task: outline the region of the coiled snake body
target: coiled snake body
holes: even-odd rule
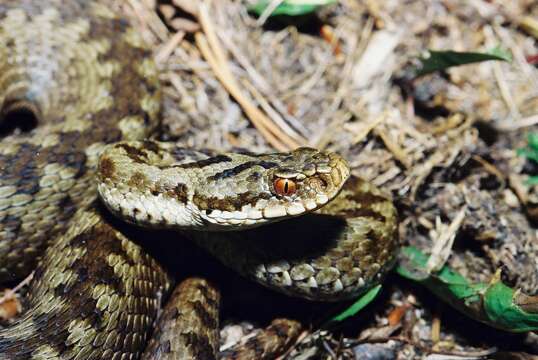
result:
[[[28,0],[12,1],[0,0],[0,185],[0,281],[17,280],[36,268],[28,296],[28,310],[9,327],[0,331],[0,359],[138,359],[146,345],[162,299],[170,292],[172,279],[144,248],[125,234],[96,198],[98,192],[109,211],[129,223],[150,227],[197,230],[188,235],[246,276],[282,292],[317,300],[338,300],[354,296],[381,280],[394,261],[396,246],[396,212],[391,202],[373,185],[350,176],[346,162],[337,155],[303,147],[289,153],[264,154],[200,152],[146,139],[158,126],[160,94],[157,70],[136,31],[106,6],[94,1]],[[177,313],[164,312],[165,317],[187,317],[202,312],[204,321],[186,320],[187,325],[176,335],[165,334],[163,325],[143,357],[204,358],[216,349],[215,332],[207,328],[216,311],[211,306],[216,296],[203,288],[203,283],[195,280],[179,287],[180,298]],[[266,226],[256,226],[292,217],[296,218]]]

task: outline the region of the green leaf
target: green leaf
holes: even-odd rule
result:
[[[516,152],[518,156],[523,156],[533,161],[538,163],[538,133],[529,133],[527,139],[528,147],[517,149]],[[529,186],[538,185],[538,176],[530,176],[525,183]]]
[[[536,133],[529,133],[527,139],[529,146],[535,150],[538,150],[538,134]]]
[[[538,185],[538,176],[530,176],[525,183],[526,185],[531,186]]]
[[[437,71],[445,70],[450,67],[474,63],[491,60],[497,60],[510,62],[512,59],[511,54],[498,46],[493,49],[484,53],[472,52],[442,51],[429,50],[427,54],[420,59],[421,63],[421,67],[417,71],[416,77]]]
[[[512,54],[501,46],[497,44],[497,46],[490,50],[485,53],[496,57],[498,58],[493,60],[499,60],[509,62],[513,61],[512,60]]]
[[[401,255],[400,260],[396,267],[396,272],[401,276],[414,281],[425,284],[429,284],[436,288],[436,293],[450,293],[450,297],[454,297],[458,299],[469,299],[473,300],[477,289],[470,285],[468,280],[460,274],[454,271],[447,266],[443,266],[443,268],[434,274],[426,274],[426,266],[429,256],[423,253],[417,248],[410,246],[406,246],[401,249]]]
[[[382,286],[378,285],[369,290],[363,295],[355,302],[349,307],[345,310],[331,319],[330,322],[340,322],[356,314],[372,301],[376,297],[380,291]]]
[[[536,151],[530,148],[521,148],[516,150],[517,155],[526,157],[536,162],[538,162],[538,151]]]
[[[538,313],[533,313],[526,311],[514,301],[516,291],[508,287],[501,282],[499,273],[488,283],[472,283],[460,274],[445,266],[438,272],[425,276],[428,256],[415,247],[402,247],[401,258],[396,270],[400,275],[424,285],[441,299],[468,316],[496,328],[512,332],[538,331]]]
[[[314,12],[320,7],[331,4],[336,3],[336,0],[284,0],[274,9],[270,16],[282,15],[295,16],[305,15]],[[254,4],[249,6],[248,10],[259,16],[264,12],[271,3],[271,0],[259,0]]]
[[[488,320],[495,324],[496,327],[513,332],[519,332],[536,331],[538,328],[538,314],[525,311],[521,307],[514,303],[515,291],[502,283],[499,279],[495,279],[488,287],[483,297],[484,310],[488,317]]]

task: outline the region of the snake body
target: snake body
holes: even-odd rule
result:
[[[9,327],[0,331],[0,359],[128,359],[141,356],[163,299],[169,294],[173,280],[141,244],[146,240],[114,217],[138,226],[177,229],[246,276],[279,291],[311,299],[335,301],[355,296],[380,281],[394,262],[397,244],[395,207],[381,191],[369,183],[350,176],[346,162],[339,155],[303,147],[288,153],[258,154],[199,151],[146,139],[157,128],[160,109],[160,89],[157,71],[146,46],[129,23],[100,2],[81,0],[65,2],[58,0],[0,1],[0,193],[0,281],[15,280],[35,269],[28,296],[28,310]],[[143,357],[210,358],[216,349],[216,297],[200,281],[193,281],[181,286],[174,310],[164,310],[163,319],[184,319],[175,335],[167,333],[168,325],[161,325]]]

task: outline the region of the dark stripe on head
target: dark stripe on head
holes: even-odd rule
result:
[[[212,165],[225,162],[231,162],[232,160],[231,158],[225,155],[217,155],[217,156],[202,160],[194,162],[183,164],[170,166],[173,168],[181,168],[185,169],[194,168],[201,168]]]
[[[254,194],[250,192],[240,193],[238,196],[228,196],[223,198],[211,197],[206,197],[196,193],[193,198],[194,204],[201,210],[210,210],[233,211],[239,211],[245,205],[249,204],[253,207],[258,200],[264,199],[268,200],[273,196],[268,193]]]
[[[127,144],[122,143],[117,145],[116,146],[116,147],[121,148],[125,151],[127,156],[132,160],[135,162],[139,163],[143,163],[147,160],[147,156],[146,153],[141,150],[137,148]]]
[[[146,140],[144,141],[143,142],[143,148],[152,152],[157,153],[159,152],[159,147],[154,141]]]
[[[191,159],[197,159],[194,161],[198,161],[210,157],[216,156],[215,152],[211,153],[207,153],[202,150],[195,150],[187,148],[179,147],[174,147],[169,150],[170,155],[178,162],[181,162],[188,158]]]
[[[208,180],[219,180],[235,176],[242,172],[251,168],[255,166],[260,166],[264,168],[264,169],[268,169],[273,168],[278,166],[278,164],[273,162],[262,161],[256,162],[258,161],[248,161],[232,168],[231,169],[227,169],[219,173],[217,173],[209,177]]]

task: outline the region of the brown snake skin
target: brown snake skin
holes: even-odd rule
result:
[[[132,231],[125,231],[97,200],[95,179],[98,157],[105,145],[122,140],[145,139],[157,129],[160,109],[160,90],[157,70],[146,47],[132,27],[103,3],[84,0],[0,0],[0,282],[17,280],[35,270],[29,289],[26,312],[7,328],[0,330],[0,359],[215,359],[218,341],[218,293],[202,279],[188,279],[174,291],[173,301],[163,311],[153,339],[149,339],[161,305],[172,289],[173,280]],[[335,200],[316,213],[265,227],[239,232],[213,234],[198,232],[190,234],[193,240],[245,275],[279,291],[312,299],[333,301],[354,296],[381,280],[394,262],[397,245],[395,209],[390,201],[370,184],[353,177]],[[230,358],[251,358],[265,352],[271,358],[278,349],[273,343],[278,334],[297,333],[296,325],[275,321],[257,346],[247,345],[244,355],[233,353]]]

